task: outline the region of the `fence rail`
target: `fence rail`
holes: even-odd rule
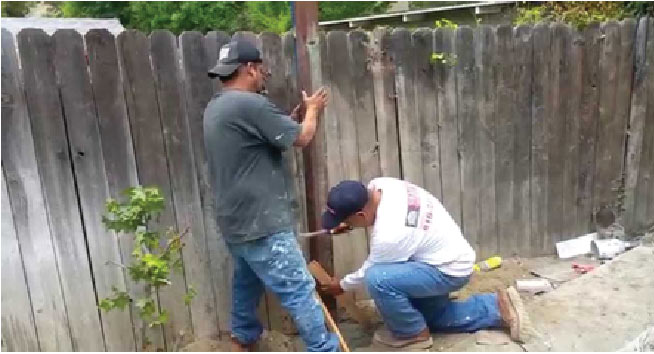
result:
[[[399,177],[419,184],[437,196],[461,227],[480,257],[494,254],[527,256],[554,253],[554,243],[593,230],[593,213],[605,205],[615,210],[629,231],[642,231],[654,222],[654,19],[640,18],[589,26],[580,32],[562,24],[415,30],[336,31],[318,36],[319,59],[312,63],[313,80],[329,88],[331,98],[317,133],[325,158],[314,161],[323,190],[344,178],[366,181],[378,176]],[[2,29],[2,282],[2,317],[2,348],[9,351],[131,351],[140,348],[142,340],[135,311],[99,313],[96,301],[111,294],[111,286],[140,292],[121,269],[106,262],[125,263],[130,258],[131,240],[104,230],[101,220],[104,200],[135,184],[160,186],[168,204],[161,222],[182,229],[189,227],[192,236],[183,252],[184,270],[170,288],[157,294],[160,304],[170,310],[171,322],[162,330],[151,330],[149,337],[160,347],[173,350],[182,332],[210,338],[228,330],[232,265],[213,217],[213,203],[202,139],[202,115],[205,105],[221,85],[208,79],[205,71],[215,63],[220,46],[232,38],[223,32],[186,32],[178,37],[164,30],[147,35],[129,30],[115,37],[106,30],[92,30],[83,36],[72,30],[61,30],[50,36],[39,30],[25,29],[15,36]],[[288,111],[298,102],[293,35],[237,33],[233,36],[255,41],[273,70],[267,93],[274,102]],[[339,277],[359,267],[367,255],[370,234],[362,230],[333,240],[333,266]],[[298,230],[306,230],[304,168],[300,151],[285,153],[289,190],[294,196]],[[290,321],[273,294],[267,292],[259,309],[265,327],[285,331]],[[429,61],[433,52],[455,54],[455,65]],[[189,307],[179,300],[191,285],[198,294]]]

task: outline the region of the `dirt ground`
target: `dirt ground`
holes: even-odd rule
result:
[[[638,247],[603,265],[596,260],[584,257],[562,260],[555,257],[521,258],[505,259],[500,268],[486,272],[475,273],[468,285],[451,296],[461,300],[475,293],[492,292],[515,284],[515,280],[542,277],[550,280],[554,288],[550,293],[536,295],[521,294],[539,335],[524,345],[513,343],[503,331],[480,331],[476,333],[434,334],[434,345],[429,351],[484,351],[503,352],[541,351],[598,351],[617,350],[648,327],[654,325],[654,278],[651,274],[654,269],[654,248]],[[372,343],[372,332],[382,323],[372,320],[377,326],[366,330],[345,315],[339,327],[352,351],[393,351]],[[266,332],[258,346],[258,351],[304,351],[304,346],[298,336],[287,336],[277,332]],[[228,351],[229,342],[204,340],[189,344],[181,351]],[[583,276],[575,272],[572,266],[574,262],[596,266],[594,270]],[[376,317],[374,309],[368,306],[366,310],[370,317]]]

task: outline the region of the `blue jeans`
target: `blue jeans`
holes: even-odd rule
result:
[[[300,335],[303,339],[308,351],[339,351],[339,343],[336,335],[327,331],[324,316],[320,305],[314,297],[315,282],[309,272],[293,232],[280,232],[263,238],[239,244],[228,244],[228,248],[234,259],[233,294],[232,299],[231,326],[232,335],[242,344],[249,344],[255,342],[264,330],[256,315],[256,310],[264,290],[264,285],[277,295],[282,305],[292,317]]]
[[[480,329],[500,326],[501,321],[496,294],[486,294],[474,295],[463,301],[451,301],[448,294],[463,287],[468,281],[470,277],[453,277],[440,272],[436,267],[420,262],[409,261],[398,263],[375,264],[366,271],[365,280],[368,290],[385,322],[389,330],[398,337],[412,337],[428,327],[433,332],[473,332]]]

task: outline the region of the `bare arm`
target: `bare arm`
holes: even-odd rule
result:
[[[327,93],[325,88],[321,88],[310,97],[307,96],[306,92],[303,91],[303,98],[306,109],[305,115],[301,125],[301,129],[293,144],[294,146],[305,147],[308,145],[315,135],[318,119],[327,103]]]

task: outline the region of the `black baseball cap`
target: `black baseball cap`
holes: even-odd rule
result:
[[[348,217],[362,210],[369,198],[367,188],[361,182],[352,180],[345,180],[329,190],[327,201],[327,209],[322,216],[322,227],[325,229],[332,229],[336,227]]]
[[[246,40],[234,40],[222,46],[219,52],[219,58],[216,65],[207,73],[210,78],[230,76],[241,64],[243,64],[250,62],[262,62],[261,54],[254,44]]]

